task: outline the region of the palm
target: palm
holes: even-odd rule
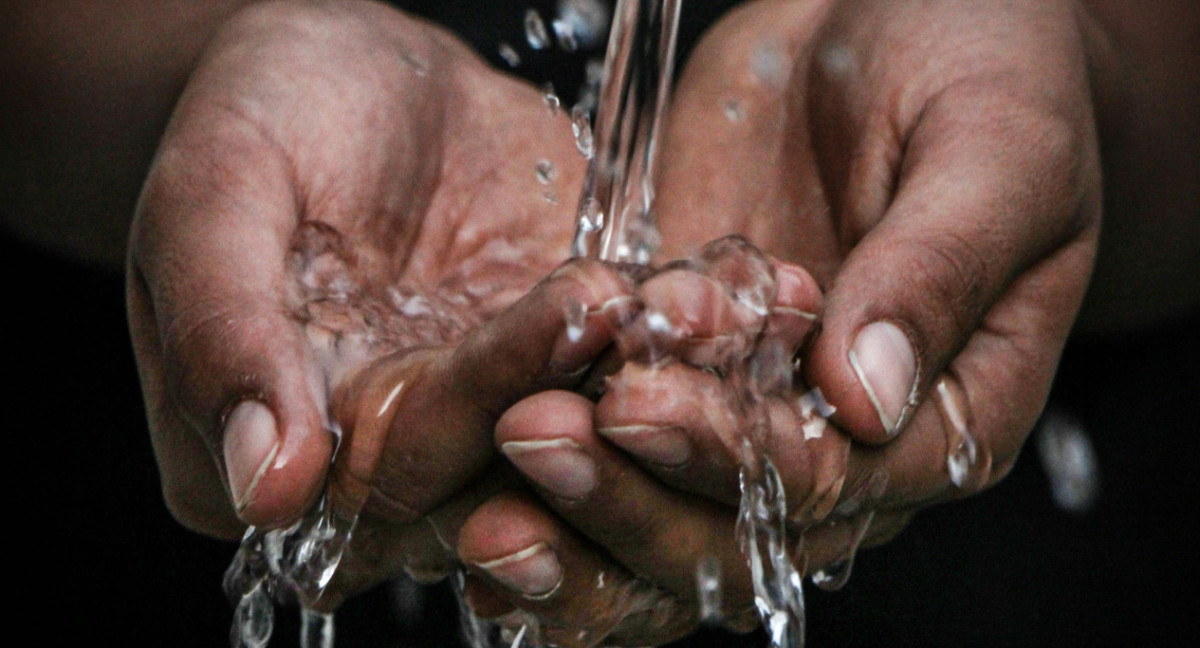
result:
[[[568,304],[589,304],[618,283],[586,290],[578,268],[534,292],[505,317],[496,318],[566,257],[583,162],[575,151],[565,116],[550,112],[537,90],[491,71],[454,38],[380,6],[275,7],[244,13],[214,42],[182,97],[145,189],[134,232],[130,312],[155,443],[171,508],[184,522],[211,533],[233,536],[244,521],[273,527],[296,517],[319,493],[331,452],[329,428],[338,424],[349,437],[331,477],[331,499],[344,515],[361,515],[339,588],[356,589],[406,566],[415,571],[446,569],[447,551],[425,518],[452,526],[467,513],[454,508],[474,491],[495,488],[492,473],[491,423],[504,407],[537,386],[569,386],[582,356],[555,365],[554,344]],[[243,398],[267,403],[282,441],[250,486],[226,465],[240,441],[222,436],[223,421]]]

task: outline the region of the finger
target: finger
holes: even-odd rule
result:
[[[690,268],[666,269],[638,286],[638,295],[644,305],[644,311],[629,326],[622,330],[618,338],[622,357],[652,363],[668,358],[676,358],[697,367],[709,367],[724,371],[745,358],[764,324],[764,317],[734,300],[721,283]]]
[[[866,511],[849,518],[830,519],[804,530],[793,562],[802,572],[806,571],[818,586],[828,590],[838,590],[848,580],[856,554],[859,550],[881,545],[895,538],[907,525],[914,514],[908,510],[889,512]]]
[[[1043,300],[1050,305],[1077,298],[1087,281],[1086,275],[1072,270],[1089,260],[1092,251],[1086,241],[1067,246],[1020,278],[993,308],[979,331],[936,381],[928,399],[917,408],[905,433],[882,447],[855,446],[851,454],[843,496],[837,510],[843,514],[864,508],[900,509],[972,495],[996,483],[1007,474],[1043,408],[1055,372],[1058,353],[1070,326],[1051,306],[1038,306]]]
[[[350,542],[335,574],[315,604],[324,610],[334,610],[347,598],[394,576],[402,570],[419,583],[436,583],[451,574],[458,565],[455,548],[462,526],[480,505],[507,490],[523,488],[518,475],[506,463],[496,462],[477,479],[419,520],[409,522],[372,515],[369,511],[360,517],[354,524]]]
[[[731,487],[737,483],[726,471],[716,470],[727,461],[713,459],[717,455],[737,455],[740,451],[735,393],[726,388],[714,375],[677,364],[648,364],[631,362],[616,376],[609,379],[606,392],[599,400],[596,412],[597,431],[653,468],[673,471],[679,469],[719,477],[695,481],[699,489],[692,492],[726,501],[737,501]],[[782,393],[790,393],[793,374],[792,358],[812,330],[821,302],[820,291],[812,277],[800,267],[774,260],[775,298],[768,311],[765,331],[756,344],[761,348],[780,348],[785,357],[775,359],[781,384],[769,386],[762,379],[763,387]],[[670,310],[675,301],[690,301],[687,292],[667,290],[647,301],[648,307]],[[626,330],[620,335],[625,339],[639,334]],[[699,444],[693,462],[693,443]],[[668,478],[668,483],[681,484]]]
[[[331,441],[325,420],[325,383],[286,295],[291,281],[285,266],[297,217],[289,169],[274,149],[237,123],[208,123],[202,139],[191,129],[179,129],[165,139],[142,196],[131,241],[131,272],[141,282],[133,308],[140,328],[160,338],[138,342],[139,359],[158,358],[164,389],[148,391],[151,411],[175,410],[175,415],[152,418],[152,430],[164,474],[177,474],[168,479],[208,483],[173,489],[177,497],[198,501],[213,497],[212,471],[199,467],[199,459],[180,459],[194,450],[191,434],[201,439],[214,456],[229,505],[245,523],[266,526],[283,524],[306,510],[319,490],[330,457]],[[227,165],[204,164],[205,152],[220,150]]]
[[[823,304],[823,297],[819,287],[811,275],[800,266],[779,261],[773,261],[777,290],[775,300],[770,308],[765,336],[769,340],[775,338],[790,358],[797,353],[815,327],[817,314],[821,312]]]
[[[548,504],[570,524],[635,573],[682,597],[694,592],[696,567],[702,559],[713,559],[728,578],[725,599],[731,610],[739,610],[753,603],[746,564],[734,542],[735,510],[667,488],[642,470],[592,431],[592,403],[578,395],[560,390],[533,395],[512,407],[496,425],[496,442],[511,462],[534,484]]]
[[[1098,203],[1084,192],[1098,173],[1087,135],[1072,119],[1050,108],[1015,98],[983,83],[963,83],[943,91],[922,113],[908,137],[893,200],[884,213],[847,218],[847,244],[854,246],[826,297],[822,331],[807,358],[806,375],[839,410],[834,419],[860,441],[883,443],[903,428],[942,369],[964,346],[1011,281],[1056,249],[1095,227]],[[1072,319],[1080,296],[1073,295],[1053,308],[1065,319]],[[1087,274],[1090,262],[1071,271]],[[856,233],[870,229],[859,241]]]
[[[609,381],[609,389],[596,406],[595,418],[596,432],[625,450],[649,473],[670,487],[735,506],[740,500],[739,475],[743,467],[743,445],[759,419],[768,424],[763,438],[751,438],[778,468],[787,494],[790,513],[797,522],[824,519],[839,499],[848,464],[850,440],[821,416],[820,404],[811,393],[765,397],[760,410],[735,401],[729,386],[713,375],[680,365],[652,368],[630,364]]]
[[[537,390],[578,385],[595,358],[611,343],[614,332],[635,308],[627,282],[610,268],[594,261],[580,260],[567,263],[516,303],[469,334],[456,347],[399,352],[383,358],[351,378],[335,397],[335,413],[349,440],[338,456],[331,483],[335,508],[352,516],[361,513],[408,522],[415,521],[474,479],[494,456],[491,430],[502,411],[518,399]]]
[[[695,623],[695,611],[681,606],[676,598],[636,578],[528,496],[508,492],[489,501],[475,511],[462,529],[458,544],[458,555],[478,581],[468,585],[467,598],[486,608],[482,611],[492,615],[502,614],[505,606],[496,597],[534,614],[539,619],[544,640],[559,646],[595,646],[629,617],[653,611],[657,624],[639,624],[638,645],[657,645],[679,637]]]
[[[204,440],[179,418],[179,414],[166,396],[161,341],[143,278],[134,270],[127,273],[126,291],[129,323],[154,451],[159,465],[164,499],[173,516],[189,529],[232,540],[243,534],[244,526],[231,506],[225,480]]]

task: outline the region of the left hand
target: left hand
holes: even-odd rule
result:
[[[1071,2],[1022,2],[1003,8],[948,2],[917,4],[870,0],[810,2],[762,0],[739,8],[714,28],[694,53],[678,87],[663,154],[658,210],[668,256],[682,256],[716,234],[740,233],[782,262],[801,263],[825,290],[820,331],[802,354],[803,375],[838,409],[831,419],[842,430],[818,443],[782,443],[772,448],[798,524],[820,523],[805,534],[810,569],[843,557],[856,525],[843,523],[876,510],[868,541],[890,538],[918,508],[985,489],[1007,473],[1045,401],[1061,350],[1086,288],[1096,250],[1100,210],[1100,177],[1081,10]],[[584,493],[555,494],[535,467],[521,466],[562,521],[524,502],[487,503],[467,522],[458,550],[466,562],[491,565],[504,549],[551,548],[560,561],[611,573],[614,558],[627,574],[658,586],[675,605],[658,605],[656,623],[626,624],[616,638],[634,644],[665,641],[695,624],[694,572],[700,558],[734,556],[722,566],[738,565],[732,532],[738,459],[711,421],[693,414],[721,410],[708,374],[682,366],[668,382],[630,362],[597,407],[556,393],[534,395],[511,409],[498,428],[498,444],[551,442],[592,458],[598,483]],[[475,596],[535,610],[544,617],[585,621],[604,590],[565,586],[554,595],[535,602],[498,587]],[[965,443],[964,431],[976,443],[974,462],[955,486],[946,463],[950,449]],[[744,568],[726,577],[726,610],[736,612],[750,603]],[[665,453],[683,460],[665,467]]]

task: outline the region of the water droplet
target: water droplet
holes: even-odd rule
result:
[[[520,56],[514,48],[506,41],[502,41],[497,49],[500,56],[506,63],[509,67],[514,68],[518,67],[521,62]]]
[[[723,106],[724,115],[731,123],[740,123],[744,118],[744,111],[739,101],[732,99],[726,101]]]
[[[586,159],[591,160],[594,155],[594,143],[590,117],[587,110],[582,106],[577,104],[571,110],[571,114],[572,130],[575,138],[575,142],[578,150]]]
[[[1059,408],[1051,407],[1045,414],[1037,436],[1038,453],[1050,483],[1052,496],[1056,504],[1065,511],[1080,514],[1090,510],[1095,504],[1099,496],[1100,480],[1095,449],[1082,423],[1077,419]]]
[[[938,405],[942,418],[947,440],[947,456],[946,463],[951,482],[959,489],[967,486],[970,470],[977,462],[977,447],[970,429],[972,424],[971,415],[963,389],[956,379],[948,376],[940,379],[935,386],[934,397]]]
[[[830,404],[826,401],[820,388],[816,387],[801,396],[798,403],[804,416],[810,416],[814,413],[819,416],[825,418],[831,417],[836,411],[836,407]]]
[[[785,51],[777,42],[765,41],[758,44],[751,55],[751,68],[754,75],[763,83],[778,87],[784,85],[790,72],[790,66]]]
[[[842,557],[834,562],[814,572],[811,577],[812,582],[818,587],[827,591],[837,591],[844,587],[850,578],[856,553],[873,519],[874,511],[870,511],[847,522],[843,521],[833,522],[829,524],[852,524],[849,544],[844,550]]]
[[[557,170],[549,160],[543,159],[539,159],[535,166],[535,172],[538,182],[544,185],[549,184],[557,178]]]
[[[827,402],[819,388],[815,388],[801,395],[797,400],[797,406],[804,420],[801,425],[805,440],[810,440],[822,437],[827,427],[827,419],[835,413],[836,408]]]
[[[699,603],[699,617],[701,622],[719,626],[722,618],[722,598],[721,569],[719,561],[714,556],[706,556],[698,562],[696,571],[697,599]]]
[[[605,214],[601,209],[599,201],[593,198],[586,198],[580,208],[579,219],[579,228],[585,232],[596,232],[603,228],[605,220]]]
[[[822,49],[818,56],[818,60],[822,70],[830,77],[836,79],[843,79],[849,76],[853,70],[855,65],[854,57],[845,46],[835,43]]]
[[[676,329],[669,319],[663,313],[655,311],[647,311],[645,315],[646,324],[649,330],[654,333],[669,334],[675,333]]]
[[[548,82],[543,87],[543,99],[548,109],[552,115],[557,115],[561,108],[561,100],[557,95],[553,84]]]
[[[577,50],[579,46],[572,24],[560,19],[554,19],[551,24],[559,45],[564,51],[573,52]]]
[[[577,342],[582,338],[585,331],[585,327],[587,311],[586,305],[571,300],[564,312],[565,331],[568,341],[573,342]]]
[[[606,3],[599,0],[559,0],[557,7],[557,16],[556,23],[562,23],[570,32],[574,41],[581,47],[590,48],[599,44],[611,19],[611,13]]]
[[[530,47],[535,50],[540,50],[546,48],[549,42],[549,36],[543,20],[537,11],[531,8],[526,10],[524,18],[524,28],[527,41]]]
[[[585,65],[585,83],[590,86],[594,86],[598,88],[601,84],[604,78],[604,72],[605,68],[603,59],[595,58],[590,58]]]

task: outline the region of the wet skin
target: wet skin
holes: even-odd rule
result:
[[[1082,300],[1097,249],[1100,209],[1100,169],[1083,35],[1086,16],[1067,3],[1027,3],[1002,10],[952,2],[921,6],[882,2],[800,3],[779,1],[744,5],[716,26],[693,54],[677,92],[664,151],[658,206],[668,257],[691,253],[714,231],[740,233],[779,259],[801,262],[811,274],[797,307],[820,315],[820,330],[800,351],[803,382],[822,387],[838,429],[806,441],[794,391],[768,400],[775,434],[770,451],[781,471],[796,529],[807,529],[804,553],[796,559],[814,569],[844,556],[870,513],[867,545],[891,538],[920,507],[987,488],[1006,473],[1041,410],[1065,340]],[[597,486],[582,498],[577,484],[559,483],[537,462],[526,468],[527,444],[508,454],[561,519],[603,546],[617,561],[677,596],[680,626],[695,618],[695,567],[703,556],[716,556],[729,577],[723,597],[733,628],[743,627],[752,601],[730,537],[737,503],[738,426],[719,378],[687,358],[663,371],[631,357],[597,405],[560,392],[534,395],[508,412],[497,427],[498,446],[568,438],[597,464]],[[519,525],[486,505],[468,523],[458,549],[466,557],[500,555],[492,536],[475,528]],[[978,444],[976,460],[961,486],[953,485],[947,468],[948,430],[966,426]],[[505,601],[543,614],[587,619],[587,609],[570,591],[553,600],[525,601],[507,594]],[[639,292],[645,313],[688,307],[697,297],[684,289]],[[559,412],[552,422],[530,413],[537,408]],[[587,595],[606,610],[604,591]],[[788,351],[806,340],[789,338]]]
[[[840,558],[866,511],[876,511],[866,542],[884,541],[919,507],[988,487],[1010,466],[1040,409],[1096,256],[1100,206],[1099,164],[1089,81],[1089,17],[1069,4],[1032,2],[1001,12],[946,2],[916,8],[887,2],[802,3],[763,0],[732,13],[710,33],[689,61],[672,110],[658,202],[668,258],[686,256],[717,235],[738,232],[770,254],[777,287],[767,315],[747,315],[713,277],[685,267],[638,284],[612,268],[578,262],[559,268],[581,170],[564,117],[547,112],[537,91],[494,72],[439,30],[375,5],[267,5],[239,14],[211,44],[176,111],[148,179],[134,226],[129,273],[130,318],[166,499],[179,520],[203,532],[234,538],[246,524],[281,525],[306,510],[324,484],[334,423],[346,436],[329,479],[339,509],[361,515],[348,560],[324,605],[403,569],[435,579],[457,559],[471,568],[470,602],[486,616],[521,607],[537,614],[562,642],[663,643],[695,626],[694,565],[712,555],[723,566],[727,620],[735,630],[752,626],[748,581],[733,536],[738,455],[718,339],[740,337],[800,351],[802,378],[769,399],[777,459],[812,567]],[[946,415],[927,394],[944,385],[950,410],[969,422],[981,455],[964,489],[953,487],[946,469]],[[688,323],[687,334],[671,342],[674,361],[653,369],[642,343],[649,311]],[[815,384],[838,410],[822,437],[802,441],[806,416],[794,400]],[[387,291],[397,285],[445,305],[443,328],[400,310]],[[555,205],[533,170],[541,157],[556,164]],[[582,343],[566,344],[568,311],[588,312]],[[613,373],[598,399],[596,373]],[[739,120],[724,115],[730,98],[738,101]]]

